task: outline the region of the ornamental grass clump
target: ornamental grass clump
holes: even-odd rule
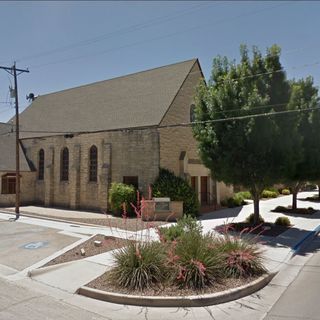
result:
[[[245,278],[261,275],[266,272],[265,268],[262,261],[262,253],[257,244],[247,239],[244,239],[240,237],[232,237],[227,234],[225,234],[219,241],[217,249],[221,252],[223,260],[222,264],[222,268],[226,277]]]
[[[197,290],[201,290],[208,286],[212,285],[222,276],[221,269],[221,256],[214,248],[214,239],[210,234],[204,235],[198,230],[186,231],[177,241],[171,243],[171,251],[174,253],[170,256],[176,257],[168,261],[171,282],[181,288],[189,288]]]
[[[147,237],[143,240],[128,241],[128,245],[114,252],[115,266],[108,274],[108,279],[113,285],[133,291],[142,291],[150,289],[162,289],[167,287],[193,290],[200,292],[228,277],[245,278],[262,274],[265,270],[261,261],[261,254],[256,245],[239,237],[235,238],[230,236],[226,226],[224,236],[218,237],[211,233],[204,234],[202,226],[194,217],[184,216],[174,227],[166,228],[158,228],[160,241],[156,241],[151,237]]]
[[[166,276],[166,264],[165,266],[166,257],[165,248],[162,243],[152,241],[150,242],[128,242],[127,246],[122,248],[114,253],[115,263],[115,267],[110,272],[109,276],[112,282],[124,288],[141,291],[152,287],[157,286],[163,282]]]

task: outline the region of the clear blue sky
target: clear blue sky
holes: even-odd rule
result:
[[[40,95],[177,62],[198,57],[206,78],[210,76],[212,58],[219,54],[238,59],[239,55],[239,45],[245,42],[248,46],[257,45],[264,53],[266,48],[275,43],[282,47],[282,62],[287,71],[288,78],[300,78],[313,75],[316,85],[320,85],[320,55],[319,33],[320,27],[320,2],[268,1],[176,1],[113,1],[74,1],[70,2],[48,1],[0,1],[0,22],[1,38],[0,65],[11,66],[13,61],[17,61],[17,68],[29,68],[30,73],[21,74],[18,79],[21,112],[28,105],[26,94],[32,92],[36,95]],[[13,79],[4,70],[0,70],[0,121],[8,121],[14,114],[14,106],[4,103],[14,101],[8,97],[8,88]]]

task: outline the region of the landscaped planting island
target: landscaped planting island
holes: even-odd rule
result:
[[[167,228],[157,228],[160,240],[137,241],[130,241],[123,247],[114,251],[114,265],[104,274],[80,289],[79,293],[112,302],[141,305],[165,305],[169,306],[178,305],[192,305],[192,298],[205,301],[206,297],[212,297],[224,292],[235,293],[239,287],[247,288],[244,293],[249,294],[256,290],[256,285],[258,279],[264,286],[267,282],[267,272],[262,262],[262,253],[257,243],[238,236],[231,236],[227,233],[220,235],[213,233],[203,234],[201,224],[191,217],[180,219],[177,224]],[[184,297],[189,303],[181,302]],[[255,285],[250,287],[250,283]]]

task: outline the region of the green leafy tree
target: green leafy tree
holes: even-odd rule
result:
[[[290,116],[295,118],[296,124],[295,128],[291,128],[290,132],[287,132],[289,139],[291,139],[293,129],[295,135],[298,135],[298,139],[295,139],[294,151],[297,158],[297,161],[294,170],[289,170],[285,172],[285,177],[289,183],[292,195],[292,208],[297,209],[297,195],[302,185],[307,181],[311,181],[315,182],[320,180],[320,149],[318,135],[318,131],[320,127],[320,117],[319,110],[312,110],[318,106],[319,106],[318,89],[314,86],[312,77],[308,77],[305,79],[291,82],[291,95],[289,105],[289,109],[306,109],[309,111],[303,111]]]
[[[195,137],[198,141],[201,158],[206,166],[210,169],[217,180],[236,185],[241,185],[250,190],[254,203],[254,223],[257,224],[259,220],[259,203],[261,192],[267,187],[275,183],[283,173],[285,164],[289,161],[292,155],[292,149],[289,138],[281,142],[281,129],[287,122],[285,115],[261,116],[245,117],[247,116],[274,112],[286,110],[290,94],[290,86],[280,62],[280,48],[275,45],[267,50],[267,54],[263,56],[257,48],[253,47],[251,59],[246,45],[240,48],[241,59],[239,64],[219,56],[214,59],[211,78],[208,84],[203,83],[199,86],[196,96],[196,119],[198,123],[193,126]]]

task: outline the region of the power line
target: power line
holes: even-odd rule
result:
[[[109,129],[93,131],[59,131],[37,130],[24,130],[20,129],[20,132],[27,133],[42,133],[63,134],[86,134],[102,132],[117,131],[124,131],[128,130],[132,131],[141,130],[147,130],[151,128],[158,129],[162,129],[180,127],[186,127],[193,126],[199,124],[215,123],[233,121],[256,118],[265,117],[288,114],[292,114],[304,112],[308,112],[320,110],[320,107],[314,107],[310,108],[298,109],[292,110],[288,110],[273,112],[269,112],[240,116],[229,117],[209,120],[180,123],[165,125],[161,125],[138,127],[133,127],[114,129]]]
[[[142,23],[134,24],[124,28],[95,37],[85,40],[73,43],[69,45],[46,51],[33,55],[27,56],[17,59],[17,61],[28,60],[45,56],[60,52],[66,51],[77,47],[86,46],[108,39],[116,35],[120,35],[129,33],[134,32],[138,30],[144,29],[151,26],[152,27],[163,23],[175,19],[193,12],[198,9],[209,5],[206,3],[204,4],[202,3],[182,11],[177,11],[178,14],[168,15],[163,16],[148,20]]]
[[[315,107],[311,108],[308,108],[292,110],[288,110],[273,112],[257,114],[249,115],[224,118],[210,120],[200,121],[196,121],[183,124],[184,123],[182,123],[178,125],[185,126],[191,126],[197,124],[215,123],[222,122],[239,120],[263,117],[267,117],[277,115],[289,114],[293,113],[308,112],[318,110],[320,110],[320,107]],[[173,127],[176,125],[169,125],[169,127]]]
[[[304,65],[290,67],[286,69],[282,68],[271,71],[264,72],[253,74],[246,76],[234,78],[230,78],[222,79],[213,83],[219,83],[241,80],[249,78],[260,77],[258,76],[269,75],[275,73],[285,72],[286,74],[286,70],[290,70],[291,69],[293,70],[300,69],[313,66],[318,65],[320,64],[320,61],[316,61],[316,62],[308,64],[304,64]],[[190,72],[188,75],[196,73],[200,73],[200,71],[192,71],[194,72]]]
[[[85,58],[101,55],[110,52],[115,51],[134,46],[150,42],[167,38],[182,34],[199,29],[201,29],[205,27],[212,26],[229,21],[252,15],[257,14],[264,11],[269,10],[280,7],[287,4],[277,4],[279,5],[270,6],[266,8],[255,10],[245,13],[234,16],[235,17],[221,19],[212,23],[207,24],[199,26],[192,27],[184,30],[156,37],[146,40],[140,41],[125,45],[113,48],[108,49],[91,54],[82,55],[68,58],[55,61],[44,64],[36,65],[32,66],[32,68],[37,68],[44,67],[50,65],[58,64],[66,62],[73,61]]]

